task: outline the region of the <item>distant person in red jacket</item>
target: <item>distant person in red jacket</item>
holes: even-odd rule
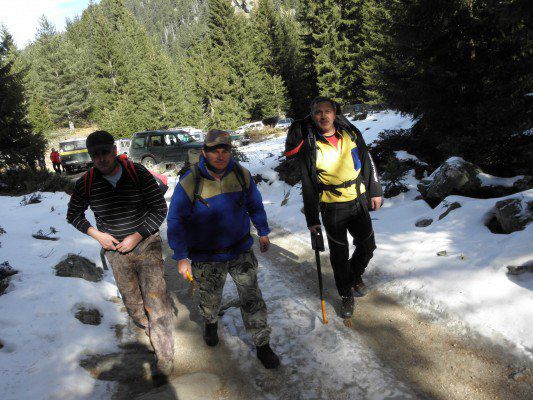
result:
[[[61,173],[61,161],[59,152],[52,148],[50,156],[50,158],[52,162],[54,171],[57,173]]]

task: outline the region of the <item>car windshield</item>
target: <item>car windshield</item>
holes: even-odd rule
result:
[[[63,152],[84,149],[86,148],[86,144],[85,140],[78,140],[76,141],[71,141],[60,143],[60,151]]]

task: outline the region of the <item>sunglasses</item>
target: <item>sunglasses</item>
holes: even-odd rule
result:
[[[110,149],[98,149],[100,150],[96,150],[89,152],[89,154],[91,157],[104,156],[111,154],[112,150]]]

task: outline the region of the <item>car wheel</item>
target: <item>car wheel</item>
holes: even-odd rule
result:
[[[148,169],[151,169],[155,167],[156,163],[153,157],[146,157],[144,159],[143,157],[141,164]]]

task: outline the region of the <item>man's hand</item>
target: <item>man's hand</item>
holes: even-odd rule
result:
[[[185,279],[188,280],[188,278],[187,274],[192,277],[192,270],[190,262],[188,259],[182,259],[178,261],[178,271],[181,276]]]
[[[317,230],[321,227],[320,223],[319,225],[316,225],[308,227],[308,229],[309,229],[311,233],[316,234],[317,234]]]
[[[97,240],[100,244],[105,250],[117,250],[115,245],[121,243],[111,235],[107,233],[98,231],[96,228],[90,227],[87,234]]]
[[[268,251],[270,244],[270,242],[268,236],[261,236],[259,239],[260,249],[261,253]]]
[[[116,246],[116,250],[117,250],[121,253],[127,253],[133,250],[142,240],[142,236],[137,232],[136,232],[132,234],[123,239],[124,240],[117,245]]]
[[[382,201],[382,197],[375,197],[371,198],[371,206],[372,210],[376,211],[381,207]]]

